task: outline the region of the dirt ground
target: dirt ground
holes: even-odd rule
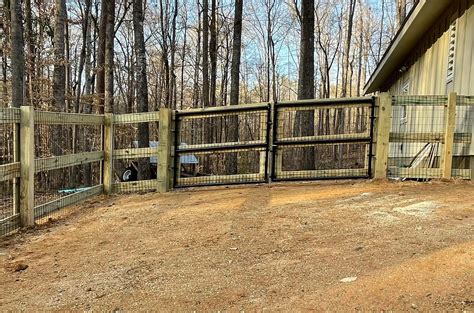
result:
[[[417,310],[424,311],[459,310],[474,311],[474,184],[454,182],[413,183],[361,182],[335,182],[185,190],[164,195],[151,193],[142,195],[99,197],[75,208],[68,216],[50,224],[3,240],[0,244],[0,311],[33,311],[56,310],[60,311],[111,310],[127,311],[160,310],[164,311],[311,310]]]

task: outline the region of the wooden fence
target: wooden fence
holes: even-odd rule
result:
[[[0,165],[0,182],[13,181],[12,201],[11,214],[0,220],[0,236],[22,227],[34,226],[35,222],[58,210],[99,194],[106,193],[153,189],[164,193],[169,190],[171,172],[163,170],[172,166],[165,161],[158,169],[160,179],[126,183],[115,182],[112,170],[112,162],[117,159],[133,157],[146,157],[158,154],[171,156],[171,141],[166,139],[166,135],[163,135],[158,148],[114,149],[113,141],[114,131],[114,125],[119,125],[125,123],[140,123],[160,120],[160,132],[166,134],[171,133],[170,127],[172,114],[171,110],[163,109],[158,112],[119,115],[107,114],[103,115],[62,113],[52,112],[35,111],[29,106],[18,108],[0,108],[0,124],[8,124],[13,126],[13,148],[14,162]],[[102,146],[101,151],[86,152],[48,157],[35,158],[35,126],[40,125],[89,125],[101,127],[102,135]],[[35,174],[60,169],[70,168],[74,166],[89,164],[96,162],[101,162],[101,176],[99,185],[82,188],[63,197],[44,203],[35,206]],[[163,156],[162,160],[168,159]]]
[[[26,106],[19,108],[0,108],[0,124],[11,124],[13,129],[13,155],[12,162],[0,166],[0,182],[12,181],[12,203],[11,214],[0,219],[0,236],[22,227],[34,226],[35,222],[53,212],[93,196],[105,193],[156,190],[160,192],[168,192],[173,186],[174,172],[176,164],[174,160],[175,117],[180,114],[166,108],[156,112],[117,115],[111,114],[99,115],[62,113],[34,111],[32,107]],[[474,160],[472,152],[463,156],[468,160],[464,168],[453,168],[453,153],[455,144],[462,144],[472,150],[472,130],[456,132],[456,110],[460,97],[453,93],[447,97],[438,99],[443,109],[443,131],[394,132],[392,126],[394,122],[394,106],[400,105],[401,100],[384,93],[376,97],[375,122],[373,133],[373,166],[371,176],[377,179],[387,179],[389,172],[392,177],[421,179],[457,177],[467,179],[474,179]],[[92,125],[101,129],[102,149],[95,151],[35,158],[35,126],[41,123],[47,125]],[[100,180],[99,184],[78,190],[59,199],[44,203],[35,206],[35,174],[41,171],[49,171],[87,164],[100,161],[101,167]],[[414,168],[390,166],[390,146],[398,142],[437,143],[441,148],[439,155],[435,155],[440,166],[424,168],[422,174]],[[159,123],[159,143],[157,147],[137,147],[114,149],[114,127],[121,125],[139,123]],[[113,162],[117,160],[154,157],[158,159],[156,179],[152,179],[132,182],[118,182],[113,173]],[[464,97],[461,104],[470,111],[474,110],[474,97]],[[215,116],[219,114],[219,108],[199,109],[201,115],[209,114]],[[268,136],[267,141],[263,143],[271,153],[274,146],[272,136]],[[474,120],[466,121],[468,127],[472,127]],[[266,130],[263,123],[260,127],[262,133]],[[425,105],[422,101],[416,104],[421,107]],[[229,114],[229,108],[225,108],[225,114]]]
[[[474,149],[472,139],[474,131],[474,102],[472,97],[460,97],[455,93],[450,93],[448,97],[438,96],[407,96],[393,97],[388,94],[382,94],[378,99],[378,115],[376,121],[375,137],[376,149],[375,155],[376,163],[374,177],[380,179],[384,179],[388,177],[406,179],[448,179],[453,178],[474,179]],[[436,145],[439,151],[433,152],[431,157],[433,162],[430,166],[416,166],[413,161],[420,155],[423,150],[422,146]],[[392,151],[398,143],[406,152],[394,156]],[[457,168],[452,165],[455,158],[462,159],[463,168]],[[402,132],[399,127],[395,127],[400,123],[410,125],[409,129]],[[455,144],[464,146],[464,151],[455,155]],[[405,163],[393,161],[398,157],[402,156],[412,162]],[[407,151],[407,146],[418,152],[414,155]],[[403,117],[396,114],[400,110],[405,112]],[[407,109],[411,109],[411,114],[406,113]],[[464,111],[456,110],[464,107]]]

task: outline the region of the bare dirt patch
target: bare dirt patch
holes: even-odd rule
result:
[[[302,184],[203,189],[176,192],[164,195],[154,194],[106,197],[100,197],[76,209],[66,218],[45,227],[9,238],[0,244],[1,273],[0,310],[159,310],[247,310],[251,309],[292,310],[369,310],[474,310],[474,186],[469,183],[390,183],[347,182],[343,183]]]

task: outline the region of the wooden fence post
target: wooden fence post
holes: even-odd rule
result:
[[[389,140],[392,121],[391,119],[392,115],[392,96],[388,93],[382,93],[377,99],[379,104],[377,120],[375,133],[376,143],[375,160],[375,164],[374,179],[386,179],[387,177],[388,162],[389,152]]]
[[[113,130],[114,126],[113,125],[114,115],[111,113],[106,113],[104,117],[104,130],[103,147],[104,151],[103,174],[103,180],[104,190],[105,194],[111,194],[113,186],[113,153],[114,145]]]
[[[171,185],[173,177],[172,172],[172,157],[171,157],[173,142],[173,138],[171,129],[172,121],[172,110],[165,108],[160,108],[159,113],[159,138],[158,153],[157,178],[158,192],[162,193],[167,192],[170,190]]]
[[[21,140],[20,153],[20,204],[20,219],[22,227],[34,226],[34,174],[35,170],[34,165],[34,148],[35,144],[34,139],[34,108],[31,106],[21,106],[20,110],[20,136]]]
[[[444,142],[440,165],[442,173],[442,178],[450,179],[452,175],[453,152],[454,142],[454,136],[456,120],[456,111],[457,93],[450,93],[448,96],[448,101],[445,112],[445,127]]]

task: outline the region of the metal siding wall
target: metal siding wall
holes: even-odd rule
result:
[[[457,11],[462,13],[458,20],[456,43],[456,52],[454,86],[454,91],[461,95],[474,95],[474,0],[462,0],[452,6],[451,9],[444,14],[438,24],[434,25],[430,33],[426,35],[425,40],[421,42],[419,46],[414,49],[410,59],[414,60],[407,72],[398,75],[398,79],[395,82],[389,89],[392,94],[399,95],[402,93],[402,87],[408,75],[410,82],[410,94],[419,95],[444,95],[448,93],[446,81],[449,43],[449,21],[452,15]],[[433,36],[438,39],[433,40]]]
[[[470,0],[469,2],[470,7],[459,20],[459,25],[463,25],[459,30],[459,39],[457,47],[457,51],[455,79],[455,91],[464,95],[474,95],[474,55],[473,51],[474,47],[474,0]]]

